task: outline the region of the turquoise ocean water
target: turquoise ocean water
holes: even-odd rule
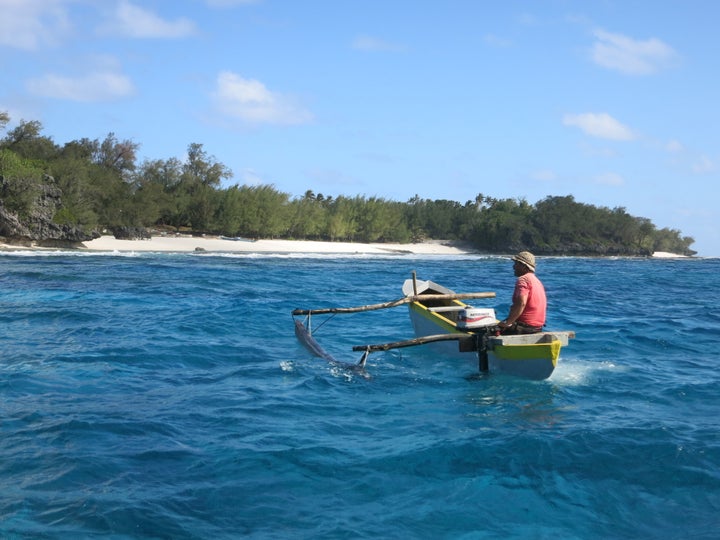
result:
[[[495,375],[479,376],[475,358],[459,364],[421,346],[370,355],[367,378],[311,356],[294,338],[292,309],[361,305],[398,299],[411,270],[461,292],[496,291],[498,299],[474,303],[506,314],[513,283],[511,262],[499,257],[465,256],[312,257],[295,255],[8,253],[0,253],[0,538],[279,538],[438,538],[457,539],[508,538],[718,538],[720,534],[720,296],[718,259],[683,260],[540,258],[538,272],[549,293],[549,328],[577,331],[550,380],[536,382]],[[316,328],[317,339],[339,360],[358,361],[351,346],[413,337],[406,307],[339,316]]]

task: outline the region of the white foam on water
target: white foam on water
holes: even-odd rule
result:
[[[578,359],[564,360],[561,358],[555,370],[549,379],[551,382],[565,386],[579,386],[587,384],[589,380],[599,373],[604,372],[617,372],[626,370],[627,368],[609,360],[586,360]]]

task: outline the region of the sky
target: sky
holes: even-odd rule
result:
[[[720,105],[720,31],[720,2],[705,0],[129,0],[0,0],[0,110],[10,114],[9,130],[22,120],[41,122],[44,134],[60,145],[82,138],[103,140],[109,133],[139,145],[138,160],[184,158],[189,145],[195,143],[234,172],[226,184],[271,185],[292,197],[314,194],[379,197],[389,200],[446,199],[464,203],[481,195],[538,202],[546,197],[572,195],[577,202],[625,211],[696,239],[692,247],[701,256],[720,256]]]

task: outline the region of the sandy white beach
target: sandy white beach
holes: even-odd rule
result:
[[[259,240],[255,241],[229,240],[216,237],[166,236],[155,236],[146,240],[120,240],[110,236],[103,236],[97,239],[84,243],[84,250],[93,251],[146,252],[191,252],[196,251],[219,252],[276,253],[371,254],[381,254],[398,253],[452,255],[468,253],[468,251],[440,242],[435,242],[408,244],[372,244],[341,242],[302,241],[280,240]]]
[[[212,236],[196,237],[187,235],[173,236],[155,236],[146,240],[121,240],[107,235],[84,243],[79,249],[83,251],[110,252],[191,252],[199,251],[218,252],[324,254],[385,254],[458,255],[473,253],[472,249],[459,247],[449,242],[439,241],[431,241],[420,243],[401,244],[397,243],[365,243],[277,240],[260,240],[254,241],[232,240]],[[0,244],[0,249],[12,251],[23,250],[52,250],[57,248],[45,248],[34,246],[24,246],[5,244]],[[655,252],[652,257],[661,258],[683,258],[686,256],[665,252]]]

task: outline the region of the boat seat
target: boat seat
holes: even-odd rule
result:
[[[455,306],[449,306],[429,307],[427,311],[440,313],[447,312],[460,311],[465,309],[469,306],[462,306],[459,305]]]

